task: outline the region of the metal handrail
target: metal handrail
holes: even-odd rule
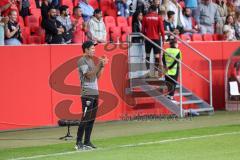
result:
[[[212,65],[211,60],[201,53],[195,49],[185,42],[180,39],[176,35],[172,34],[174,33],[168,32],[176,38],[195,52],[201,56],[208,61],[209,65],[209,69],[210,71],[209,76],[209,80],[207,79],[199,73],[184,63],[180,60],[173,56],[168,54],[165,50],[149,38],[143,34],[141,33],[133,33],[128,36],[128,42],[131,42],[131,38],[134,37],[138,37],[140,36],[147,40],[155,46],[164,52],[164,54],[166,54],[171,57],[175,60],[180,64],[180,69],[179,67],[180,73],[180,101],[181,117],[183,117],[182,106],[182,70],[182,65],[183,65],[187,68],[192,72],[203,79],[210,84],[210,105],[212,108]],[[160,69],[154,66],[158,71]],[[150,63],[149,61],[148,63]]]
[[[179,40],[177,41],[179,41],[192,50],[203,58],[208,61],[209,65],[209,83],[210,99],[210,106],[213,107],[212,92],[213,92],[212,89],[212,63],[211,59],[210,59],[197,50],[187,43],[180,38],[178,38],[180,37],[171,32],[167,32],[177,39]]]
[[[140,36],[147,40],[155,46],[160,49],[166,54],[168,54],[168,56],[172,57],[172,58],[183,65],[197,75],[203,79],[207,82],[210,83],[208,79],[207,79],[202,75],[193,69],[191,68],[180,60],[176,58],[171,55],[170,55],[165,51],[167,50],[165,50],[153,41],[143,34],[141,33],[134,33],[129,35],[131,36],[129,37],[134,36],[132,37],[136,36]]]
[[[183,117],[184,116],[183,113],[182,95],[182,68],[181,64],[182,66],[182,61],[180,60],[175,57],[174,57],[168,53],[161,47],[146,36],[145,35],[141,33],[137,33],[138,38],[140,36],[141,36],[145,39],[147,40],[155,46],[161,50],[166,54],[171,57],[175,60],[181,65],[179,65],[180,67],[179,71],[180,79],[180,84],[179,82],[180,88],[180,117]],[[128,42],[132,42],[131,41],[132,36],[131,38],[132,35],[134,38],[134,34],[130,34],[128,37]],[[153,67],[159,71],[161,71],[160,69],[155,66]],[[145,60],[149,63],[151,62],[149,61]],[[168,76],[170,78],[173,80],[172,78]],[[186,67],[188,67],[187,65]],[[136,36],[136,33],[135,34]]]
[[[198,54],[209,62],[211,62],[211,60],[200,52],[184,41],[180,38],[178,38],[180,37],[171,32],[167,32],[172,35],[170,36],[172,36],[177,39],[179,39],[177,40],[184,44]]]

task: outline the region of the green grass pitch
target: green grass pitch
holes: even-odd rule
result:
[[[42,160],[101,160],[157,160],[155,159],[164,160],[240,160],[240,113],[219,112],[212,116],[206,116],[190,119],[156,121],[141,121],[100,123],[95,126],[93,137],[93,143],[99,148],[96,150],[79,152],[74,150],[74,140],[68,141],[62,141],[57,139],[64,135],[66,128],[51,128],[20,131],[8,132],[0,132],[0,160],[6,159],[25,160],[29,159]],[[72,128],[72,134],[76,135],[76,128]]]

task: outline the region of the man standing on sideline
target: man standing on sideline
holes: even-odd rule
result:
[[[94,64],[93,57],[95,53],[95,47],[93,42],[91,41],[87,41],[82,44],[83,56],[79,59],[78,64],[78,66],[80,75],[81,85],[81,92],[82,98],[81,96],[82,106],[82,113],[83,111],[81,122],[78,129],[76,147],[75,145],[76,150],[87,149],[92,149],[97,148],[91,143],[90,139],[93,127],[97,112],[98,106],[98,96],[99,94],[98,89],[98,85],[97,80],[100,76],[102,72],[104,67],[108,60],[107,58],[103,56],[104,57],[99,58],[99,63],[96,65]],[[85,136],[84,143],[82,142],[84,132]]]
[[[156,6],[152,5],[149,9],[149,13],[143,18],[143,33],[154,42],[158,45],[161,46],[161,36],[162,38],[162,42],[164,42],[164,39],[165,35],[163,21],[160,15],[158,15]],[[160,53],[161,53],[160,49],[147,40],[145,41],[146,59],[146,64],[147,70],[151,71],[150,70],[150,54],[152,49],[153,49],[155,60],[155,68],[159,68],[160,66]],[[156,71],[150,72],[150,77],[159,77],[159,74],[157,70]]]

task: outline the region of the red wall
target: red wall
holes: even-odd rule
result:
[[[46,46],[42,46],[0,47],[0,66],[1,80],[0,78],[1,97],[0,106],[1,110],[0,115],[0,130],[5,130],[23,128],[27,128],[39,126],[51,126],[56,125],[57,117],[66,118],[71,118],[75,119],[80,117],[81,109],[79,77],[77,70],[76,62],[82,54],[81,45]],[[99,81],[100,93],[100,104],[98,116],[98,121],[115,120],[119,120],[121,115],[127,112],[127,106],[121,97],[124,97],[124,87],[126,84],[125,78],[127,73],[127,48],[123,45],[111,45],[107,46],[101,45],[96,46],[97,56],[105,54],[110,60],[106,67],[104,72]],[[224,72],[226,60],[229,56],[234,51],[240,46],[240,42],[216,42],[210,43],[206,42],[190,43],[213,61],[213,100],[215,109],[224,109]],[[184,71],[184,84],[206,100],[208,100],[208,84],[188,71]],[[190,49],[180,46],[183,53],[183,58],[184,62],[190,65],[207,77],[208,73],[206,65],[207,63],[199,57],[195,56]]]

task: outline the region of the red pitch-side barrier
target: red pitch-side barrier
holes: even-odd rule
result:
[[[42,126],[55,126],[59,118],[63,119],[66,118],[77,119],[81,116],[80,85],[79,76],[77,68],[77,61],[82,54],[81,45],[64,45],[60,46],[56,45],[50,46],[45,45],[41,46],[30,46],[10,47],[6,46],[0,47],[0,74],[1,72],[0,86],[1,90],[0,95],[0,130],[6,130],[37,127]],[[100,45],[96,46],[96,56],[106,55],[109,59],[109,64],[106,65],[103,75],[99,80],[100,98],[100,103],[97,121],[103,121],[120,120],[122,116],[132,111],[128,104],[129,100],[125,95],[125,88],[127,85],[127,45],[115,45]],[[225,65],[228,58],[240,45],[240,42],[195,42],[190,44],[203,53],[212,60],[213,68],[213,104],[216,109],[224,109],[224,77]],[[183,81],[186,86],[190,88],[205,100],[209,101],[208,85],[202,80],[196,77],[191,72],[183,72]],[[188,48],[184,47],[180,45],[183,55],[183,59],[185,63],[191,65],[195,69],[207,76],[207,63],[198,57],[193,56],[192,51]],[[168,113],[168,111],[162,107],[159,112],[164,113]],[[198,87],[200,85],[203,87]]]

